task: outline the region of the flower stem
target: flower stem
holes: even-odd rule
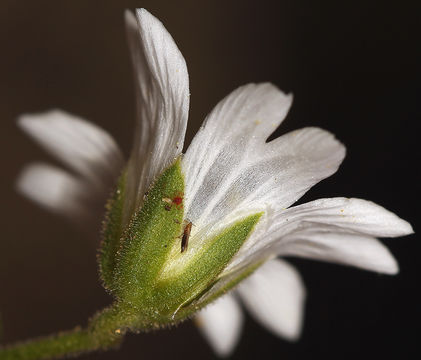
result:
[[[125,333],[131,326],[135,320],[128,312],[122,311],[117,305],[104,310],[93,317],[88,325],[85,329],[78,327],[70,331],[62,332],[49,336],[37,338],[23,342],[21,342],[4,347],[0,347],[0,360],[36,360],[59,359],[66,357],[79,355],[83,353],[91,352],[101,350],[105,350],[119,346]]]
[[[19,343],[0,349],[0,358],[3,360],[9,360],[50,359],[54,359],[63,357],[69,355],[74,355],[85,352],[97,350],[97,346],[88,331],[77,328],[71,331],[59,333],[56,335],[34,339],[26,342]]]

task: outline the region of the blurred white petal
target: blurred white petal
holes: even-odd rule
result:
[[[130,12],[126,10],[126,25],[135,76],[135,80],[137,107],[137,128],[134,135],[134,143],[128,169],[126,213],[130,213],[133,209],[141,204],[144,194],[153,181],[182,151],[189,110],[189,82],[187,68],[183,57],[171,36],[160,21],[143,9],[136,11],[137,18]]]
[[[53,156],[60,160],[80,175],[98,186],[110,186],[119,174],[122,169],[124,162],[122,154],[114,140],[106,131],[91,123],[59,110],[54,110],[43,113],[22,115],[17,122],[20,128],[33,138]]]
[[[86,213],[86,209],[83,202],[84,198],[87,194],[87,188],[85,184],[75,177],[66,171],[46,164],[39,163],[37,164],[30,164],[23,169],[17,181],[17,190],[21,193],[48,210],[69,216],[80,216]]]
[[[301,277],[295,269],[290,265],[283,261],[276,259],[267,262],[253,274],[239,285],[238,291],[244,304],[252,316],[259,322],[275,334],[289,340],[296,340],[300,336],[302,327],[303,319],[305,296],[306,292]]]
[[[222,357],[228,356],[234,349],[240,337],[243,323],[243,314],[239,305],[233,295],[229,294],[222,297],[215,302],[209,305],[198,313],[195,319],[196,324],[202,334],[208,341],[216,354]]]

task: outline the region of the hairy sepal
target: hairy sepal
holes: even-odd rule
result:
[[[171,325],[189,318],[206,303],[197,303],[215,283],[219,281],[219,276],[250,234],[262,215],[258,213],[243,218],[230,225],[223,230],[203,242],[203,247],[200,251],[196,252],[185,262],[181,262],[182,266],[178,268],[174,267],[174,254],[168,253],[167,261],[163,265],[154,283],[143,289],[139,308],[143,322],[143,328],[154,328]],[[234,281],[226,285],[223,290],[212,296],[212,301],[238,283]],[[189,256],[181,251],[179,241],[176,245],[180,257]],[[167,272],[168,268],[172,270]]]
[[[204,241],[202,248],[191,256],[189,260],[183,263],[183,267],[176,270],[171,263],[164,264],[172,270],[167,272],[164,267],[154,293],[154,302],[161,303],[162,298],[167,297],[165,304],[165,308],[161,309],[160,314],[165,314],[166,317],[176,322],[192,315],[198,308],[194,306],[190,306],[193,302],[204,294],[218,279],[220,275],[251,233],[262,215],[261,213],[256,213],[243,218],[231,224],[220,232]],[[180,258],[184,255],[180,253]],[[173,263],[175,259],[171,259]]]
[[[117,188],[112,196],[106,204],[106,210],[107,210],[103,226],[101,247],[98,255],[99,269],[100,277],[104,286],[107,290],[111,290],[115,288],[114,279],[114,272],[116,264],[117,253],[121,246],[122,222],[123,205],[124,203],[126,178],[126,172],[123,172],[118,181]]]
[[[184,179],[179,158],[156,180],[146,196],[142,208],[132,216],[130,223],[123,232],[112,222],[121,219],[121,210],[122,198],[118,197],[112,202],[116,209],[110,209],[108,218],[110,222],[107,234],[118,237],[117,241],[104,239],[101,262],[104,280],[116,297],[121,309],[125,309],[132,314],[139,314],[134,328],[139,330],[170,325],[188,318],[201,307],[197,302],[218,281],[220,275],[249,236],[263,213],[256,213],[245,216],[229,224],[220,231],[199,242],[193,235],[191,240],[193,248],[181,249],[181,242],[188,220],[184,218],[183,203]],[[233,286],[233,281],[220,292],[212,296],[212,300]],[[124,196],[124,186],[120,185],[120,195]],[[194,242],[201,243],[195,249]]]
[[[147,194],[142,208],[132,216],[131,220],[121,239],[121,247],[117,254],[117,259],[114,274],[114,292],[120,300],[136,308],[142,307],[143,300],[151,290],[156,282],[156,278],[166,259],[169,250],[175,242],[179,241],[179,237],[182,230],[183,208],[182,204],[169,203],[173,198],[182,196],[184,189],[184,178],[181,171],[180,161],[178,158],[173,165],[166,169],[163,173],[155,182]]]

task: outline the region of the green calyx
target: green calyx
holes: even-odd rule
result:
[[[117,257],[116,255],[120,247],[120,239],[122,231],[122,219],[125,191],[126,173],[124,172],[118,180],[117,189],[107,203],[106,208],[107,211],[103,227],[102,236],[103,238],[98,258],[99,262],[100,277],[106,289],[114,289],[114,273]]]
[[[183,223],[183,205],[174,199],[183,199],[184,183],[184,178],[181,172],[180,160],[177,160],[174,165],[168,168],[155,182],[147,194],[143,207],[133,215],[129,224],[121,238],[121,246],[117,254],[117,261],[114,273],[114,290],[117,296],[135,307],[141,306],[142,300],[148,292],[152,290],[157,276],[173,244],[180,243]]]
[[[104,227],[102,247],[99,256],[100,273],[105,287],[117,298],[117,307],[138,315],[138,321],[131,321],[130,327],[138,330],[168,325],[185,319],[207,303],[201,304],[199,299],[220,280],[220,275],[251,233],[263,213],[252,214],[230,224],[217,233],[211,235],[205,239],[199,239],[199,230],[184,217],[183,201],[184,195],[184,176],[181,169],[180,157],[154,182],[145,198],[142,208],[133,214],[128,225],[123,229],[121,224],[125,192],[125,177],[121,176],[117,191],[109,202],[108,213]],[[234,282],[228,286],[224,286],[224,293],[238,282]]]
[[[261,263],[253,264],[243,269],[226,274],[224,270],[252,232],[263,213],[251,214],[227,225],[203,238],[199,229],[185,218],[183,206],[184,178],[181,168],[181,160],[177,159],[170,167],[166,169],[154,183],[146,196],[142,207],[132,215],[128,225],[123,225],[123,216],[127,184],[125,174],[121,176],[116,191],[107,205],[107,214],[103,229],[103,241],[98,257],[101,278],[104,286],[115,298],[115,302],[92,317],[85,328],[77,327],[69,331],[4,347],[0,346],[0,358],[6,360],[20,359],[25,360],[55,359],[78,355],[83,353],[118,347],[127,331],[140,331],[174,324],[191,317],[194,313],[231,289],[240,281],[251,274]]]

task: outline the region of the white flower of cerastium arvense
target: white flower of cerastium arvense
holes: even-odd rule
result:
[[[93,211],[89,206],[105,199],[113,185],[118,187],[108,202],[99,261],[102,283],[115,299],[113,305],[97,314],[83,332],[85,348],[68,348],[66,354],[106,348],[117,343],[127,331],[141,331],[177,323],[194,316],[201,332],[220,356],[228,355],[238,342],[243,320],[239,299],[257,321],[281,337],[292,340],[299,338],[302,322],[305,290],[298,272],[279,256],[295,256],[349,265],[386,274],[397,274],[398,266],[392,255],[376,238],[404,236],[412,232],[411,225],[380,206],[368,201],[354,198],[326,198],[291,207],[312,186],[336,172],[345,155],[345,147],[328,132],[318,128],[306,128],[288,133],[271,141],[265,142],[287,115],[293,98],[269,83],[243,85],[223,99],[208,116],[183,156],[182,152],[189,108],[189,82],[185,61],[170,35],[159,21],[145,10],[137,10],[136,15],[126,12],[126,23],[135,76],[137,107],[137,121],[132,152],[126,167],[119,147],[105,131],[92,124],[61,111],[21,116],[19,126],[68,167],[68,171],[44,164],[29,165],[23,172],[17,186],[22,193],[51,210],[72,217],[86,217]]]

